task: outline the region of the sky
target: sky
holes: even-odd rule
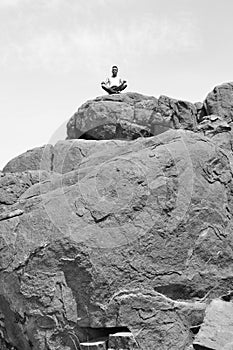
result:
[[[112,64],[119,66],[119,75],[128,82],[127,90],[157,97],[163,95],[192,102],[203,101],[208,93],[217,85],[226,82],[232,81],[233,63],[233,23],[232,19],[233,7],[232,0],[215,1],[211,0],[34,0],[0,0],[0,113],[1,117],[0,138],[0,170],[12,158],[32,148],[55,142],[66,137],[66,123],[83,103],[105,93],[100,86],[100,82],[108,78]]]

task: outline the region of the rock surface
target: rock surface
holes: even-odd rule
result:
[[[205,136],[214,136],[217,134],[229,132],[231,131],[231,126],[224,120],[220,117],[216,115],[209,115],[205,117],[205,118],[198,126],[198,131],[202,131]]]
[[[79,340],[83,342],[117,331],[131,331],[141,349],[185,349],[192,341],[192,327],[201,323],[206,305],[201,299],[208,293],[209,298],[216,297],[232,287],[232,276],[230,266],[233,258],[231,229],[232,211],[232,171],[230,154],[219,148],[206,137],[184,130],[171,130],[152,138],[140,138],[134,141],[101,141],[69,140],[60,142],[54,146],[53,168],[60,172],[32,171],[2,174],[0,185],[4,191],[5,186],[16,186],[15,195],[1,204],[2,218],[0,222],[1,245],[0,278],[0,309],[5,318],[1,329],[7,341],[21,350],[31,349],[31,343],[37,350],[53,349],[76,349]]]
[[[207,113],[205,114],[209,115],[213,114],[221,117],[229,123],[233,121],[233,84],[232,82],[230,83],[226,83],[215,87],[207,96],[204,102],[204,107]]]
[[[29,169],[32,170],[51,170],[52,150],[53,149],[52,145],[45,145],[47,146],[38,147],[28,151],[16,157],[6,164],[6,165],[3,170],[5,172],[22,172]]]
[[[68,137],[75,138],[84,134],[89,140],[72,139],[34,149],[10,161],[0,174],[0,347],[4,350],[80,350],[80,344],[99,342],[103,339],[111,339],[115,333],[132,333],[138,348],[145,350],[187,350],[192,348],[194,336],[203,322],[206,308],[207,321],[213,304],[207,307],[211,300],[224,294],[233,289],[233,277],[232,270],[233,254],[232,217],[233,213],[232,142],[231,124],[227,118],[218,115],[209,109],[207,102],[192,104],[164,97],[158,99],[130,93],[102,97],[84,104],[68,124]],[[194,342],[195,349],[209,348],[200,336],[205,329],[205,322]],[[142,134],[146,136],[157,135],[152,137],[133,139]],[[113,138],[112,140],[91,140],[92,139]],[[222,344],[216,337],[215,344]]]
[[[195,339],[194,344],[194,349],[202,349],[223,350],[232,349],[233,347],[233,303],[220,300],[217,299],[212,301],[208,307],[207,307],[203,325],[202,325],[200,330]]]

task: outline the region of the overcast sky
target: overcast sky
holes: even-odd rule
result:
[[[113,64],[119,65],[119,75],[128,81],[128,90],[158,97],[164,95],[193,102],[202,101],[213,87],[227,81],[232,81],[233,61],[233,0],[214,1],[210,0],[52,0],[0,0],[0,70],[1,146],[0,169],[10,160],[26,150],[65,138],[65,124],[82,103],[105,93],[100,89],[100,82],[106,79]]]

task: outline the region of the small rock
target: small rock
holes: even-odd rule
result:
[[[219,299],[217,299],[212,301],[206,310],[206,313],[204,321],[199,332],[195,338],[195,340],[193,344],[195,349],[205,348],[217,350],[229,349],[233,349],[232,345],[233,343],[233,304]]]
[[[53,317],[49,316],[40,316],[39,318],[38,316],[37,323],[38,327],[44,329],[52,329],[56,327],[56,322]]]
[[[130,332],[117,332],[119,333],[111,334],[109,337],[109,350],[117,350],[121,349],[128,350],[137,349],[138,347],[134,337],[132,333]]]

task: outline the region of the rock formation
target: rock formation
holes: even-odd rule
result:
[[[212,322],[213,308],[228,304],[232,306],[229,292],[232,288],[233,238],[232,234],[233,196],[231,118],[209,107],[214,98],[210,93],[204,103],[192,104],[162,96],[158,99],[133,93],[99,97],[83,105],[67,124],[67,140],[60,141],[54,146],[48,145],[31,150],[10,161],[4,168],[0,178],[0,348],[20,350],[77,350],[81,349],[110,350],[114,349],[173,350],[204,349],[222,350],[232,339],[222,336],[211,343],[205,339],[212,338],[217,326]],[[229,301],[217,299],[226,294]],[[216,104],[226,106],[218,97]]]
[[[126,139],[131,140],[141,136],[151,136],[159,134],[171,128],[182,128],[191,130],[195,130],[197,120],[202,114],[203,106],[193,104],[188,102],[180,101],[163,96],[158,99],[151,97],[135,93],[119,94],[99,97],[94,100],[88,101],[83,105],[79,109],[69,121],[67,127],[67,135],[69,139],[74,139],[78,138],[103,140],[104,139]]]
[[[204,107],[208,115],[213,114],[217,115],[224,118],[227,122],[231,123],[233,120],[233,83],[227,83],[216,87],[207,95],[207,97],[204,102]]]

